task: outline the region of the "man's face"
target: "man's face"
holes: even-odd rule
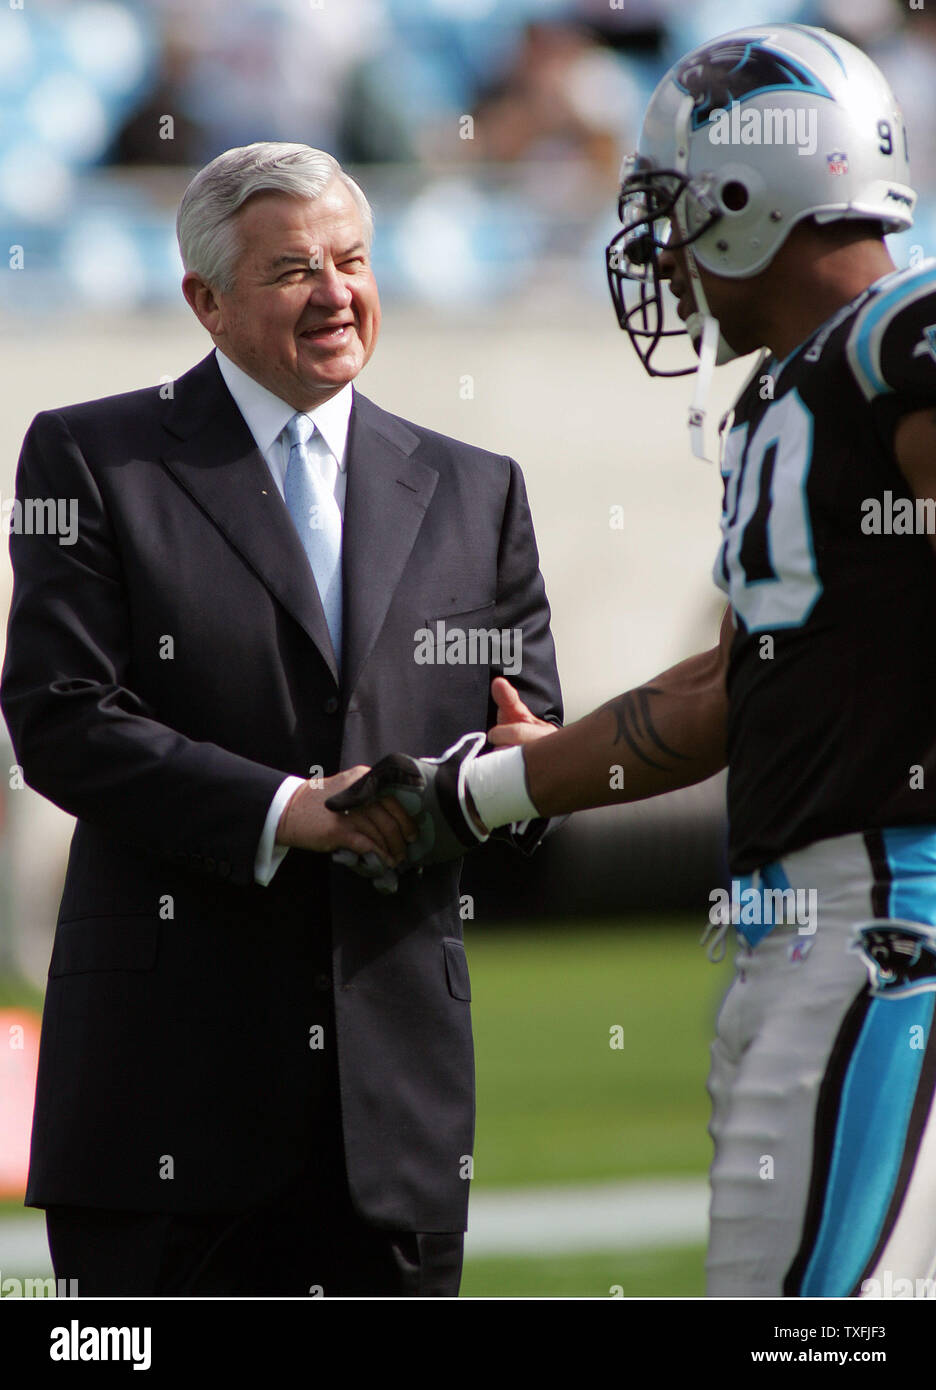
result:
[[[764,342],[751,310],[758,304],[756,289],[759,277],[737,280],[712,274],[696,264],[710,315],[718,320],[722,336],[735,352],[742,355],[762,346]],[[685,249],[662,249],[659,254],[660,277],[669,281],[671,291],[677,301],[677,313],[684,322],[698,310]]]
[[[357,376],[372,355],[380,326],[380,305],[361,218],[347,185],[336,179],[314,201],[275,193],[255,194],[240,211],[236,221],[242,249],[236,265],[234,286],[229,292],[212,290],[191,274],[183,280],[184,293],[218,347],[249,375],[298,410],[309,410],[328,399]]]

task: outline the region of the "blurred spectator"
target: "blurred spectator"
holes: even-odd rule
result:
[[[596,184],[606,189],[615,182],[622,144],[633,143],[636,122],[635,89],[615,56],[581,29],[568,25],[533,24],[528,25],[512,62],[502,78],[481,95],[477,108],[477,152],[482,159],[508,163],[527,160],[581,159],[593,173]]]
[[[347,73],[382,43],[385,32],[386,0],[355,0],[351,7],[333,3],[312,6],[308,0],[242,0],[235,8],[215,0],[205,0],[195,9],[179,0],[157,0],[163,27],[158,76],[125,123],[112,150],[112,161],[202,164],[223,149],[261,139],[300,141],[341,153],[336,144]],[[159,136],[160,117],[172,115],[176,132],[172,141]]]
[[[189,97],[197,55],[190,38],[190,25],[171,20],[167,23],[160,50],[160,66],[154,85],[131,113],[117,134],[105,162],[117,164],[196,164],[204,142],[202,126],[191,116]],[[172,119],[172,139],[166,139],[166,116]]]

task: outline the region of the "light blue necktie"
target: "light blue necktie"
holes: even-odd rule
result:
[[[288,423],[284,431],[289,447],[284,489],[286,504],[309,560],[318,589],[332,641],[334,651],[340,670],[342,627],[342,577],[341,562],[342,518],[334,493],[335,463],[321,435],[308,415],[297,412]]]

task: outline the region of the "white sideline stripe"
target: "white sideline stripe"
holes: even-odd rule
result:
[[[466,1251],[467,1258],[673,1247],[706,1242],[708,1221],[708,1184],[702,1179],[662,1181],[632,1181],[589,1186],[536,1187],[476,1193],[471,1196]],[[0,1219],[0,1280],[12,1276],[48,1277],[52,1274],[43,1216]]]
[[[467,1257],[636,1249],[701,1244],[707,1240],[709,1190],[706,1180],[691,1179],[666,1181],[631,1181],[584,1187],[561,1186],[518,1189],[472,1195],[469,1202],[469,1228],[465,1245]]]

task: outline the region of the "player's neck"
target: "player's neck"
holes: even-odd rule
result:
[[[870,238],[844,245],[825,248],[807,257],[777,259],[775,266],[775,281],[765,299],[765,306],[776,306],[775,313],[768,314],[764,329],[764,341],[778,360],[783,360],[839,310],[875,281],[894,271],[895,266],[883,241]]]

